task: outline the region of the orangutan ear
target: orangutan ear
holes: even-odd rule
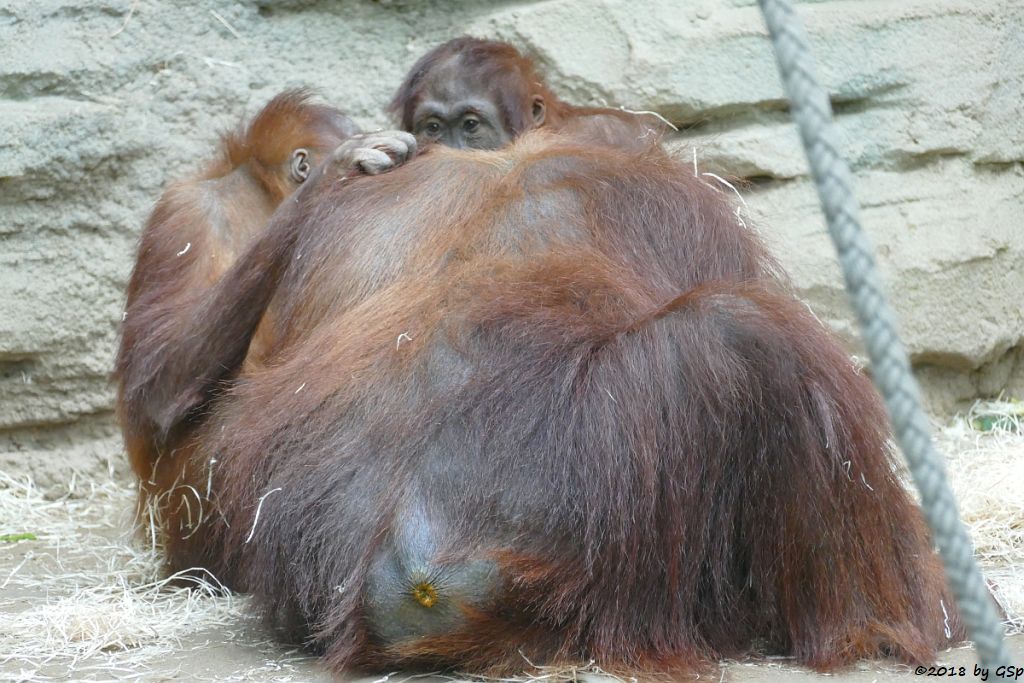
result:
[[[537,95],[533,97],[531,111],[533,122],[535,127],[540,127],[544,122],[546,111],[543,96]]]

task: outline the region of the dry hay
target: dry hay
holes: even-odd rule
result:
[[[191,585],[177,585],[161,575],[158,550],[151,546],[149,533],[136,535],[131,532],[135,492],[133,486],[113,481],[86,485],[72,481],[64,495],[50,498],[27,481],[0,472],[0,678],[11,674],[15,680],[136,680],[140,678],[202,680],[188,660],[208,648],[210,639],[237,643],[258,651],[241,666],[206,680],[307,680],[325,675],[305,657],[272,644],[268,635],[255,625],[247,599],[224,592],[212,576],[191,580]],[[970,412],[937,431],[939,450],[948,456],[950,479],[960,501],[962,517],[970,529],[979,561],[1005,611],[1009,632],[1024,633],[1024,405],[1014,402],[978,403]],[[528,673],[508,681],[619,681],[593,664],[575,668],[534,666],[527,663]],[[398,683],[425,677],[396,673],[374,680]],[[757,666],[784,665],[785,659],[757,660]],[[433,680],[467,680],[463,677],[431,674]],[[26,533],[29,539],[13,541]]]
[[[163,577],[157,550],[139,540],[133,529],[134,487],[121,482],[90,483],[86,488],[73,480],[64,494],[51,500],[30,481],[0,472],[0,679],[23,681],[77,680],[137,680],[142,676],[161,680],[176,677],[189,650],[202,650],[211,636],[276,649],[261,665],[236,677],[217,676],[215,680],[248,680],[265,673],[288,674],[293,664],[307,659],[273,645],[265,634],[251,628],[253,620],[245,597],[231,595],[210,575]],[[289,676],[275,675],[274,680],[289,680]],[[199,680],[188,673],[185,680]]]
[[[961,518],[968,527],[974,544],[976,557],[998,601],[1006,613],[1006,625],[1009,633],[1024,633],[1024,403],[1013,401],[985,401],[976,403],[968,413],[955,419],[952,424],[938,431],[938,446],[947,458],[950,480],[960,505]]]

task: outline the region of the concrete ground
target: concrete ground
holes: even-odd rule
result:
[[[71,484],[47,491],[38,490],[29,478],[0,472],[0,681],[196,681],[307,682],[336,680],[313,658],[278,644],[257,621],[246,596],[226,596],[208,584],[189,589],[169,587],[160,572],[159,555],[147,546],[147,534],[133,535],[135,487],[125,479]],[[1014,432],[1001,435],[964,432],[945,444],[964,519],[970,526],[981,563],[1018,630],[1024,630],[1024,524],[1024,499],[1019,497],[1024,475],[1024,433]],[[887,662],[864,662],[841,673],[822,675],[792,665],[785,659],[757,659],[723,663],[709,680],[751,682],[772,680],[873,682],[922,680],[926,678],[1009,680],[1013,677],[975,676],[975,656],[969,646],[941,653],[937,664],[955,668],[917,675],[911,668]],[[572,672],[538,669],[512,681],[616,681],[593,670]],[[463,680],[457,676],[396,674],[347,679],[364,683],[379,682]],[[1024,634],[1008,639],[1012,663],[1024,667]]]
[[[2,509],[25,520],[37,538],[0,544],[0,680],[23,681],[334,681],[316,660],[274,643],[249,612],[245,599],[147,588],[159,576],[155,557],[130,538],[131,487],[109,483],[107,487],[54,501],[28,487],[20,492],[26,509],[18,511],[9,499]],[[908,681],[922,678],[906,667],[883,662],[866,662],[840,674],[820,675],[778,659],[723,663],[718,681],[798,680],[803,681]],[[939,664],[963,667],[973,677],[975,657],[968,647],[942,653]],[[1013,662],[1024,666],[1024,635],[1009,639]],[[592,681],[614,680],[592,672],[579,672],[578,679]],[[532,680],[560,680],[550,672],[538,671]],[[417,676],[417,680],[459,680],[453,676]],[[409,674],[397,673],[386,679],[391,683],[408,680]],[[384,680],[383,675],[358,679],[365,683]],[[565,680],[571,680],[571,672],[562,672]]]

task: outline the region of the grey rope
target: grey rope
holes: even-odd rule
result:
[[[875,263],[872,248],[859,223],[857,202],[852,192],[849,171],[834,142],[830,101],[816,78],[814,64],[802,28],[789,0],[758,0],[771,37],[781,75],[804,146],[846,282],[847,290],[857,315],[873,369],[874,380],[885,399],[896,436],[921,495],[923,511],[932,531],[962,616],[983,665],[994,667],[1009,663],[1000,621],[984,580],[974,560],[972,543],[959,517],[956,500],[948,484],[945,467],[932,443],[929,422],[921,406],[919,387],[911,371],[907,353],[899,338]]]

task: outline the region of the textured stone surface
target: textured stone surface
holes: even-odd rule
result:
[[[113,439],[109,367],[136,235],[165,183],[194,169],[216,134],[287,86],[310,85],[370,128],[385,125],[382,108],[407,67],[427,48],[463,32],[512,40],[537,56],[555,89],[571,101],[657,111],[684,129],[670,143],[689,159],[696,152],[697,170],[735,179],[760,230],[775,247],[802,297],[855,348],[855,335],[840,280],[754,0],[482,2],[288,1],[164,3],[147,0],[0,0],[0,454],[0,470],[30,458],[38,469],[51,448],[77,446],[83,456],[69,468],[106,467],[101,454]],[[945,410],[976,395],[1024,390],[1024,1],[819,0],[800,4],[824,80],[830,89],[861,202],[910,347],[934,407]]]

